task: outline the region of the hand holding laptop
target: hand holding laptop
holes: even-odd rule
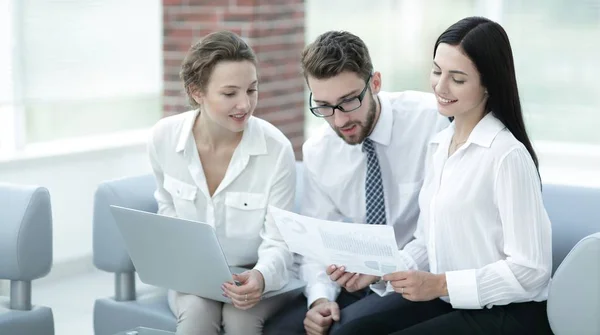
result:
[[[131,259],[142,282],[209,299],[226,303],[232,303],[240,309],[248,309],[262,300],[282,294],[300,294],[306,285],[303,281],[293,278],[281,289],[264,293],[264,278],[259,271],[229,265],[222,249],[214,228],[208,224],[111,205],[111,212],[120,231]]]
[[[234,281],[224,283],[222,287],[223,292],[223,296],[231,299],[234,306],[240,309],[245,310],[250,308],[257,304],[261,299],[264,288],[264,279],[262,274],[257,270],[254,269],[245,271],[240,274],[233,274]]]

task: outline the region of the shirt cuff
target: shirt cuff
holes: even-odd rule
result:
[[[418,268],[418,264],[416,262],[411,256],[409,253],[403,250],[399,250],[397,255],[397,259],[399,260],[398,264],[398,268],[395,272],[413,270],[423,270]]]
[[[445,273],[446,277],[447,288],[451,305],[456,309],[482,309],[479,299],[476,272],[475,268],[470,270],[450,271]]]
[[[327,285],[322,283],[317,283],[305,289],[305,294],[307,298],[307,306],[310,310],[310,306],[317,300],[321,298],[325,298],[330,301],[335,301],[339,295],[340,289],[335,286],[331,285]]]
[[[262,274],[264,281],[264,289],[263,294],[272,291],[278,290],[282,288],[288,282],[283,278],[286,276],[277,276],[277,274],[272,271],[270,271],[269,267],[261,263],[257,263],[253,269],[258,271]]]
[[[383,281],[379,281],[375,283],[370,285],[370,289],[375,293],[381,297],[387,296],[392,294],[395,293],[395,292],[392,286],[389,282]]]

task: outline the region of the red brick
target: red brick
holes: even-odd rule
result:
[[[258,12],[257,8],[253,6],[230,6],[223,9],[223,13],[226,14],[226,13],[233,14],[254,14]]]
[[[163,51],[187,52],[190,48],[190,47],[191,46],[186,43],[182,43],[182,42],[175,39],[166,39],[163,43]],[[176,64],[179,65],[181,64]]]
[[[203,38],[209,34],[216,31],[220,30],[219,25],[205,26],[198,25],[196,30],[195,28],[194,33],[194,37],[192,43],[194,44],[198,42]]]
[[[209,23],[214,24],[218,23],[220,16],[216,11],[210,12],[191,12],[186,12],[179,13],[171,14],[171,19],[178,23],[186,23],[190,24],[199,23],[207,24]]]
[[[256,46],[253,48],[260,50],[261,53],[268,53],[272,51],[288,51],[292,48],[295,47],[295,43],[280,43],[276,44],[273,44]]]
[[[267,45],[279,43],[284,42],[289,43],[293,42],[300,43],[304,44],[304,34],[293,33],[295,34],[283,35],[279,35],[265,34],[261,36],[251,37],[250,40],[256,45]],[[255,26],[252,27],[255,28]]]
[[[302,92],[304,88],[304,81],[299,78],[298,79],[290,80],[283,81],[283,80],[267,82],[260,82],[259,87],[260,92],[266,91],[270,91],[280,89],[284,89],[290,91],[297,91]]]
[[[169,15],[167,16],[171,16],[179,14],[195,14],[216,15],[218,19],[219,16],[223,11],[227,9],[227,6],[211,6],[194,5],[190,6],[180,6],[164,7],[162,12]]]
[[[290,125],[302,123],[304,122],[304,114],[299,114],[292,111],[287,111],[286,107],[282,107],[280,111],[272,113],[260,113],[257,109],[257,115],[273,124],[273,125],[280,126],[290,124]]]
[[[284,133],[288,135],[290,138],[292,134],[296,136],[300,136],[303,132],[303,128],[304,122],[303,120],[295,123],[289,123],[277,125],[275,126],[278,128]]]
[[[304,2],[305,1],[299,0],[261,0],[259,1],[261,6],[266,6],[283,5],[296,4],[300,4]]]
[[[260,37],[275,36],[300,34],[304,28],[300,26],[295,25],[279,26],[272,26],[262,25],[260,26],[254,26],[251,32],[249,37],[253,38]]]
[[[167,6],[182,5],[188,2],[186,1],[188,0],[163,0],[162,3],[163,3],[163,7]]]
[[[262,107],[281,106],[292,103],[297,102],[303,101],[303,94],[299,94],[295,92],[285,94],[281,94],[271,95],[268,91],[260,94],[260,106]]]
[[[165,28],[164,31],[164,36],[167,38],[171,37],[176,38],[183,38],[192,39],[194,35],[194,33],[193,29],[189,28]]]
[[[224,13],[223,14],[223,22],[226,23],[233,22],[244,23],[249,24],[247,25],[254,24],[252,20],[256,20],[255,15],[253,12],[241,13],[230,12],[226,12]]]
[[[253,7],[257,5],[257,2],[263,2],[263,0],[257,1],[259,0],[234,0],[235,4],[238,6],[251,6]]]
[[[163,81],[166,82],[175,82],[180,81],[180,78],[178,73],[166,73],[166,71],[163,75]]]
[[[293,94],[297,94],[300,93],[292,99],[298,99],[298,97],[301,101],[303,97],[303,94],[302,96],[303,90],[296,89],[290,90],[292,89],[286,89],[284,88],[280,89],[265,91],[261,91],[260,96],[263,99],[277,98],[283,96],[293,96]]]
[[[164,91],[164,95],[167,96],[181,96],[185,95],[185,93],[183,89],[177,90],[171,90],[165,89]]]
[[[188,5],[193,6],[202,6],[206,7],[221,6],[229,6],[230,2],[229,0],[187,0]]]
[[[164,51],[166,52],[163,52],[164,59],[170,59],[179,60],[181,61],[185,58],[186,54],[185,52],[170,52]]]
[[[165,59],[163,64],[165,68],[166,67],[180,67],[182,62],[180,60],[172,59]]]
[[[296,20],[290,19],[293,14],[293,10],[290,8],[288,12],[285,12],[288,8],[283,8],[277,11],[265,12],[266,11],[256,13],[256,20],[255,24],[260,25],[266,25],[270,26],[279,25],[288,25],[295,24]],[[304,25],[304,21],[297,23],[303,25]]]
[[[259,73],[259,81],[262,83],[277,82],[281,80],[292,79],[303,79],[302,75],[297,71],[287,72],[286,66],[282,66],[278,67],[274,67],[274,70],[266,69],[263,68]]]

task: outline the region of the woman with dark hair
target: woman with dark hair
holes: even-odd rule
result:
[[[421,213],[414,239],[399,254],[400,271],[384,276],[378,284],[381,295],[399,293],[407,300],[399,308],[348,323],[338,334],[427,334],[551,334],[546,313],[547,290],[552,270],[551,224],[543,204],[536,156],[526,132],[519,99],[511,47],[505,30],[498,24],[482,17],[468,17],[450,26],[435,43],[431,82],[441,115],[454,118],[453,123],[433,138],[428,149],[425,178],[419,199]]]

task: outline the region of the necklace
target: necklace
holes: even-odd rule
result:
[[[464,141],[459,142],[455,142],[455,138],[453,137],[452,136],[451,143],[451,148],[452,148],[456,149],[459,145],[463,144],[469,139],[465,139]]]

